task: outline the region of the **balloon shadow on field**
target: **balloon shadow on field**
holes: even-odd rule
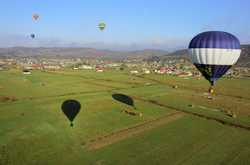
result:
[[[130,106],[134,108],[135,110],[136,108],[134,102],[134,101],[131,97],[124,94],[118,93],[114,93],[116,94],[112,94],[112,98],[115,100]]]
[[[73,127],[73,122],[75,118],[78,114],[80,112],[81,106],[80,102],[79,102],[76,100],[67,100],[63,102],[61,108],[63,112],[70,122],[70,126]]]

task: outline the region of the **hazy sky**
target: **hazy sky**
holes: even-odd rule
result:
[[[186,47],[190,39],[199,32],[210,30],[218,30],[227,31],[234,34],[240,39],[242,43],[250,43],[250,0],[152,0],[2,0],[0,3],[0,47],[13,46],[79,46],[92,47],[106,49],[142,49],[146,48],[163,49],[174,49]],[[99,21],[105,21],[108,27],[102,32],[98,30],[97,25]],[[32,13],[37,13],[41,16],[38,22],[32,21]],[[32,33],[35,33],[37,37],[34,41],[28,36]]]

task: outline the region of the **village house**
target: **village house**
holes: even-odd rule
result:
[[[136,70],[131,70],[130,73],[133,74],[137,74],[140,73]]]
[[[45,64],[47,65],[43,65],[43,69],[52,70],[57,70],[61,69],[61,66],[59,65],[49,64]]]
[[[96,72],[104,72],[104,68],[100,66],[96,66]]]
[[[80,64],[79,69],[84,69],[89,70],[93,69],[93,67],[89,65],[81,65]]]

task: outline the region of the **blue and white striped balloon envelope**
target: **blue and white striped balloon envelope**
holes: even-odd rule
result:
[[[236,63],[240,56],[241,51],[240,47],[240,43],[238,39],[233,35],[229,33],[220,31],[210,31],[204,32],[199,34],[192,39],[189,45],[189,53],[191,60],[196,67],[202,74],[211,84],[213,86],[216,80],[217,80],[222,76]]]

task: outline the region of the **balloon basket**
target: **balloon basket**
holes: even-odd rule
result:
[[[212,86],[211,86],[208,91],[210,95],[213,95],[214,94],[214,90]]]
[[[210,100],[213,100],[214,98],[215,93],[214,92],[213,86],[211,86],[208,91],[208,96],[206,97]]]

